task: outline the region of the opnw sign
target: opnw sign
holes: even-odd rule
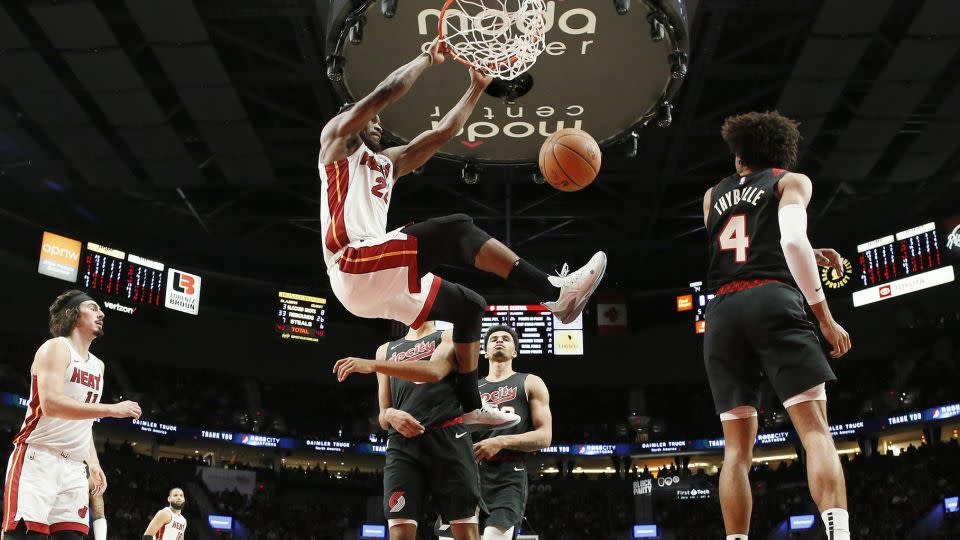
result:
[[[38,273],[70,282],[76,282],[78,273],[81,246],[81,242],[49,232],[44,232],[43,236],[38,269]]]

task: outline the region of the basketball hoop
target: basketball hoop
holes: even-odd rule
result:
[[[530,69],[545,49],[546,7],[544,0],[446,0],[441,12],[438,30],[439,37],[455,60],[467,66],[481,70],[501,79],[511,80]]]

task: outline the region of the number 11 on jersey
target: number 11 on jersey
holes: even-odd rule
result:
[[[735,214],[731,215],[718,238],[721,250],[731,250],[735,252],[735,262],[742,264],[747,261],[747,254],[750,243],[750,239],[746,229],[746,214]]]

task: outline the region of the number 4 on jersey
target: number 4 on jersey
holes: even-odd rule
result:
[[[718,238],[721,250],[733,250],[735,253],[735,262],[743,264],[747,261],[747,254],[750,243],[750,239],[746,229],[746,214],[735,214],[729,218]]]

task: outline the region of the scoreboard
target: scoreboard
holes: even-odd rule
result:
[[[325,336],[325,317],[326,299],[302,294],[279,291],[277,316],[275,328],[278,338],[316,343]]]
[[[88,241],[81,259],[79,284],[85,289],[107,295],[112,295],[128,302],[140,305],[160,306],[163,302],[165,289],[164,272],[164,264]]]
[[[520,355],[584,355],[583,328],[582,314],[574,321],[566,325],[562,323],[543,305],[491,305],[486,308],[482,321],[481,335],[485,334],[489,327],[500,324],[511,326],[516,330],[519,338],[517,350]],[[481,355],[485,353],[485,343],[481,343]]]
[[[689,311],[693,313],[694,331],[697,335],[705,333],[705,312],[707,304],[715,295],[707,293],[702,281],[698,281],[689,283],[690,291],[688,294],[680,295],[676,297],[676,312],[683,312]]]
[[[951,282],[955,279],[954,268],[948,261],[935,223],[932,222],[873,240],[857,246],[856,267],[853,278],[856,289],[853,293],[853,306],[861,306]]]

